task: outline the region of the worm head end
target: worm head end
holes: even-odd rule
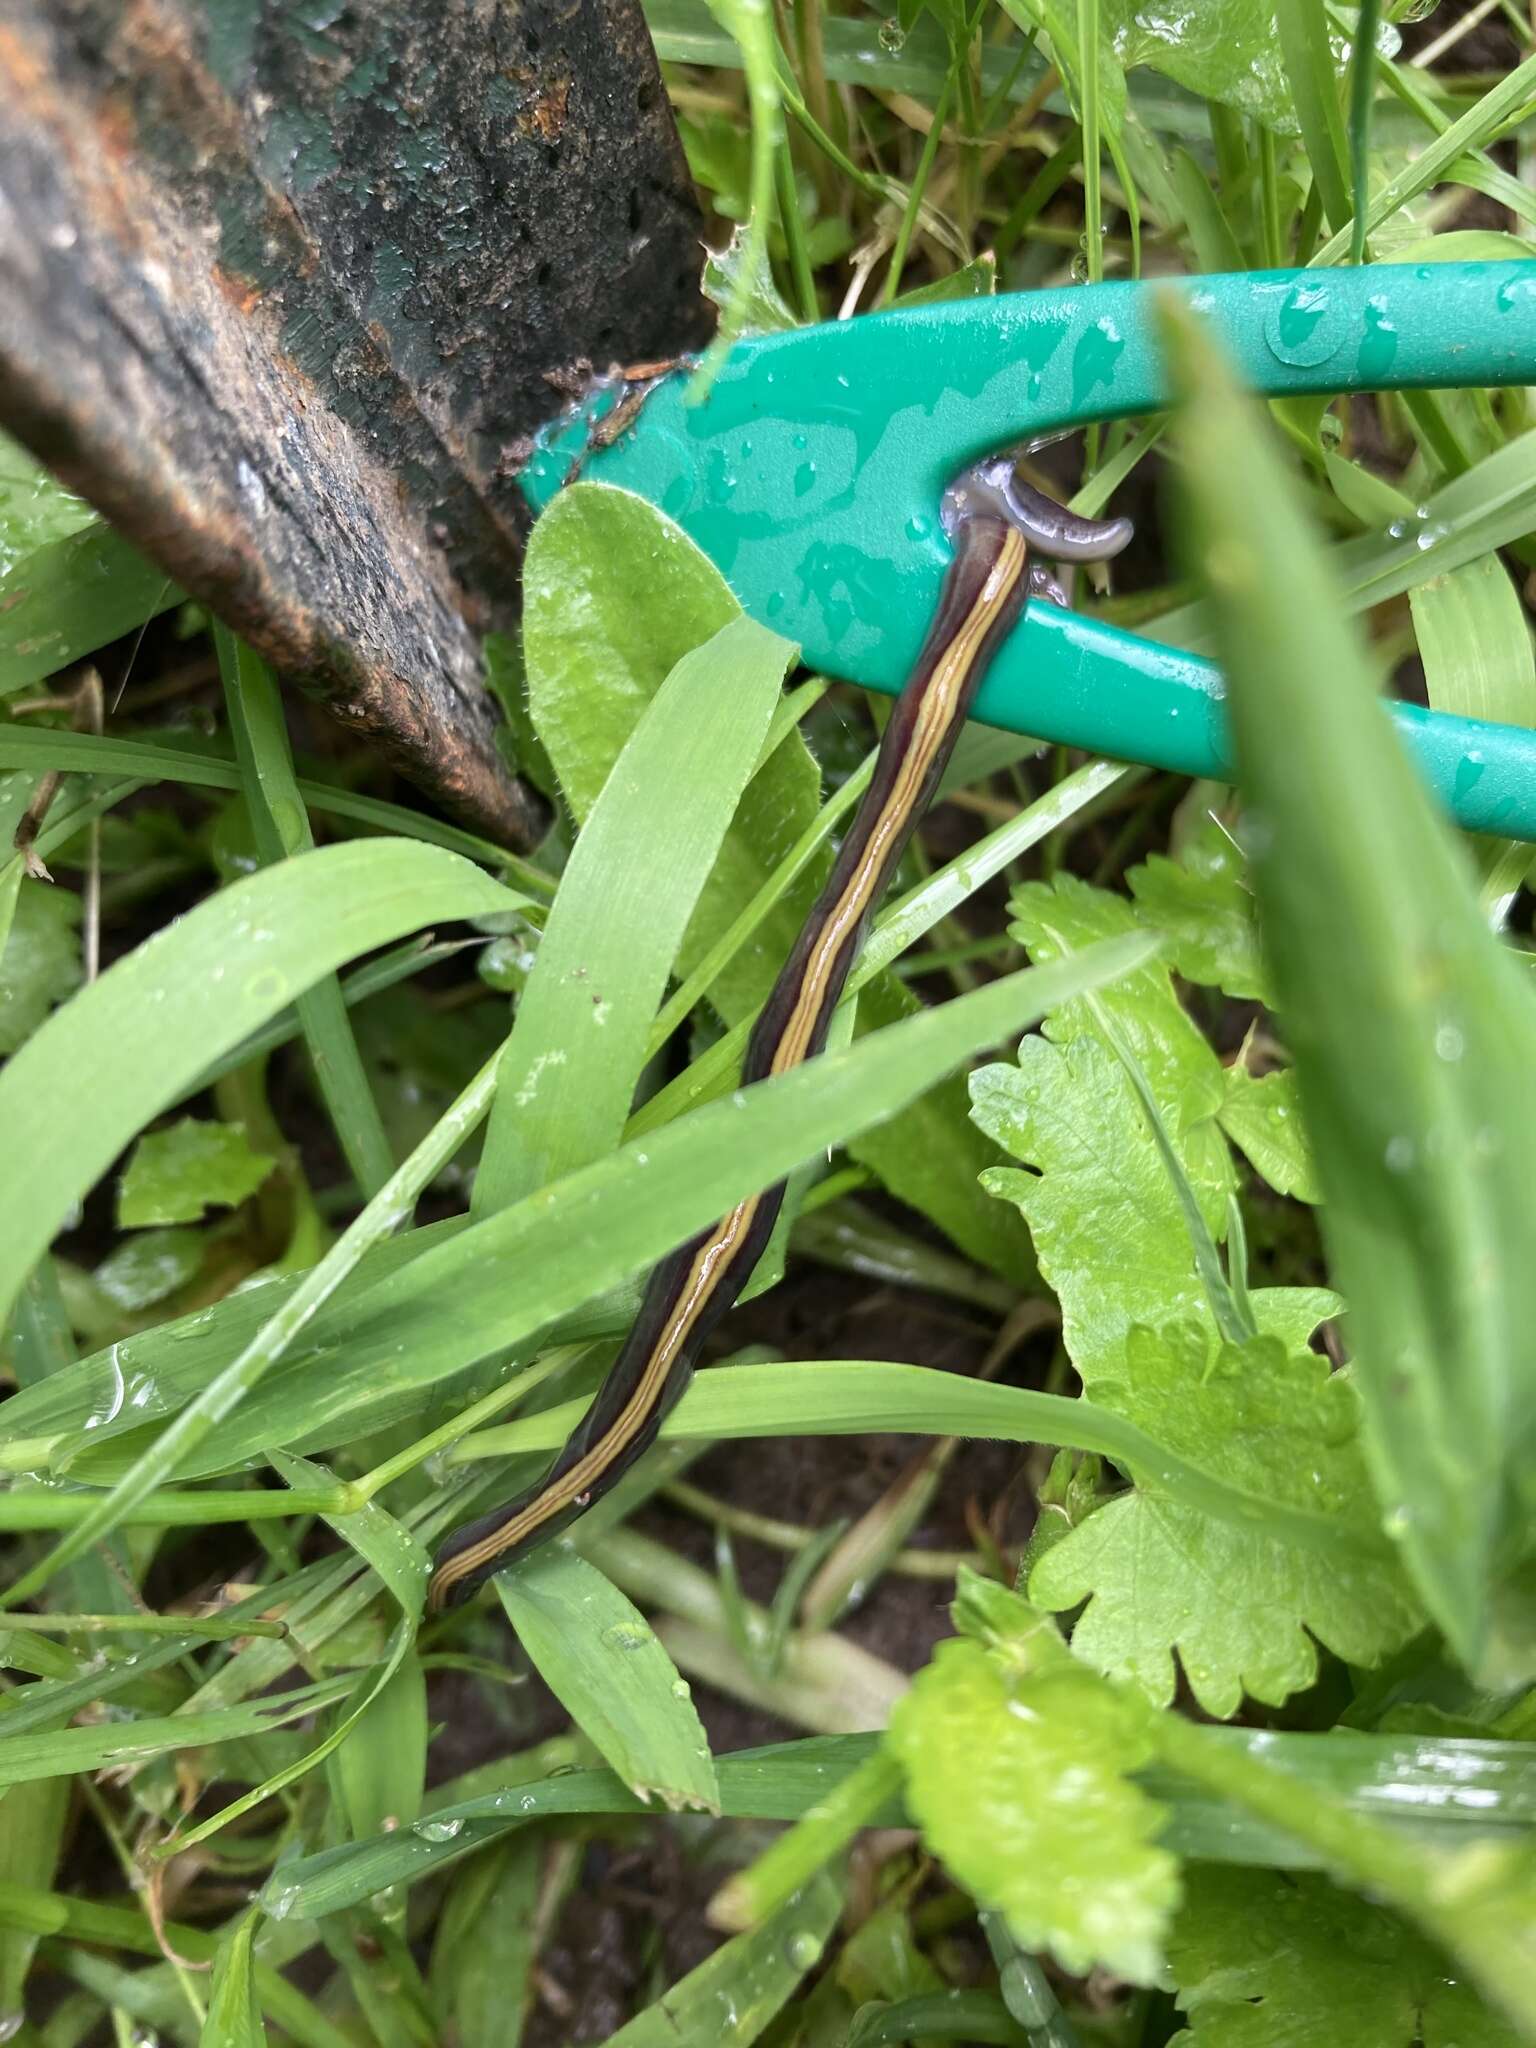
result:
[[[1085,518],[1056,503],[1019,476],[1012,455],[990,456],[962,473],[943,495],[941,517],[946,533],[953,539],[968,519],[996,518],[1022,532],[1031,550],[1056,560],[1077,562],[1108,559],[1121,552],[1133,536],[1132,522],[1124,518],[1105,521]]]

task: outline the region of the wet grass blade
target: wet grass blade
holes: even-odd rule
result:
[[[593,1745],[643,1803],[655,1796],[669,1810],[697,1807],[718,1813],[720,1792],[704,1731],[685,1682],[648,1623],[625,1595],[593,1565],[565,1546],[552,1546],[496,1579],[495,1587],[518,1638],[542,1678]]]
[[[1536,1153],[1536,1011],[1528,985],[1481,919],[1466,864],[1375,701],[1362,649],[1272,446],[1199,330],[1169,311],[1169,343],[1186,401],[1187,549],[1207,580],[1230,691],[1239,765],[1250,803],[1250,851],[1279,1007],[1288,1029],[1325,1204],[1324,1231],[1345,1298],[1372,1464],[1387,1523],[1436,1619],[1465,1663],[1478,1665],[1488,1641],[1493,1579],[1519,1555],[1536,1489],[1536,1358],[1529,1336],[1536,1323],[1536,1197],[1529,1166]]]
[[[564,872],[499,1070],[498,1090],[475,1188],[475,1213],[490,1213],[602,1155],[618,1142],[645,1059],[650,1027],[680,944],[767,734],[794,647],[743,616],[731,621],[678,663],[642,715],[602,788]]]
[[[1514,1839],[1536,1819],[1536,1748],[1528,1744],[1337,1731],[1313,1733],[1208,1726],[1198,1731],[1203,1743],[1259,1757],[1357,1812],[1382,1814],[1428,1844],[1463,1843],[1491,1833]],[[430,1835],[381,1834],[371,1841],[320,1851],[284,1867],[269,1882],[261,1902],[274,1916],[320,1917],[346,1908],[394,1885],[408,1885],[516,1828],[544,1818],[581,1813],[642,1813],[644,1806],[612,1770],[565,1771],[530,1779],[517,1771],[509,1758],[504,1786],[470,1798],[429,1803]],[[741,1819],[791,1821],[837,1809],[856,1794],[855,1774],[878,1770],[879,1735],[857,1734],[803,1739],[720,1756],[717,1761],[722,1814]],[[1316,1853],[1179,1772],[1153,1764],[1139,1778],[1172,1811],[1168,1845],[1201,1860],[1295,1868],[1317,1867]],[[873,1812],[860,1806],[858,1825],[899,1826],[903,1813],[895,1800]],[[794,1875],[801,1879],[817,1866],[815,1844]]]
[[[215,637],[244,799],[258,857],[265,866],[313,849],[315,841],[293,769],[281,699],[269,669],[225,628],[216,627]],[[317,1082],[341,1147],[365,1197],[374,1196],[388,1179],[394,1163],[380,1114],[366,1075],[337,977],[331,972],[295,998],[295,1008]]]
[[[432,923],[504,913],[524,901],[457,856],[407,841],[342,844],[308,853],[235,883],[152,937],[58,1010],[0,1072],[0,1128],[28,1171],[10,1175],[0,1189],[0,1312],[7,1312],[30,1269],[67,1217],[130,1140],[215,1059],[345,960]]]

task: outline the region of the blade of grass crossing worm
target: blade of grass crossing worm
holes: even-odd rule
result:
[[[871,980],[1031,846],[1040,842],[1092,799],[1135,770],[1104,762],[1089,762],[1008,822],[983,838],[892,905],[878,921],[850,977],[844,1000],[856,998]],[[638,1137],[667,1123],[685,1108],[725,1091],[739,1065],[756,1012],[744,1017],[703,1053],[680,1078],[641,1106],[627,1126],[627,1136]]]
[[[265,664],[221,625],[214,631],[229,721],[257,858],[266,866],[313,849],[315,840],[294,774],[282,704],[275,682]],[[336,975],[331,972],[297,997],[294,1004],[320,1091],[347,1162],[367,1198],[375,1194],[389,1177],[393,1163],[389,1142],[366,1075]]]
[[[1277,0],[1276,19],[1282,56],[1305,148],[1305,154],[1321,197],[1325,216],[1331,228],[1341,229],[1350,217],[1348,155],[1332,49],[1326,0]]]
[[[355,1513],[321,1519],[376,1572],[401,1612],[377,1666],[357,1682],[347,1705],[327,1735],[308,1752],[198,1826],[178,1834],[157,1853],[167,1856],[191,1847],[242,1816],[337,1752],[385,1695],[413,1646],[431,1569],[427,1555],[411,1533],[374,1503]],[[320,1467],[274,1450],[271,1462],[290,1485],[327,1477]]]
[[[1462,858],[1373,697],[1364,657],[1280,465],[1221,361],[1194,325],[1168,312],[1169,349],[1188,406],[1183,424],[1189,557],[1206,571],[1231,698],[1239,765],[1253,810],[1250,853],[1277,996],[1291,1042],[1325,1204],[1323,1222],[1334,1268],[1348,1302],[1368,1451],[1389,1530],[1456,1654],[1476,1667],[1488,1637],[1491,1581],[1518,1551],[1536,1493],[1536,1263],[1529,1254],[1535,1226],[1536,1014],[1530,989],[1484,925]]]
[[[498,1088],[474,1192],[474,1213],[490,1213],[602,1155],[618,1142],[646,1056],[650,1026],[681,942],[757,758],[795,649],[742,615],[679,661],[639,719],[586,819],[565,869],[499,1069]]]
[[[421,1385],[528,1336],[652,1263],[661,1253],[824,1150],[897,1110],[983,1046],[996,1044],[1072,991],[1125,971],[1145,957],[1153,942],[1138,937],[1081,953],[1065,966],[1023,971],[741,1092],[616,1152],[440,1246],[362,1298],[346,1337],[346,1370],[405,1374]],[[327,1368],[311,1356],[305,1372],[323,1376]],[[521,1285],[509,1291],[504,1275],[516,1267]]]
[[[1311,1550],[1380,1556],[1387,1540],[1335,1517],[1283,1504],[1237,1487],[1222,1474],[1173,1453],[1122,1417],[1087,1401],[961,1378],[932,1369],[889,1361],[841,1360],[821,1363],[778,1362],[707,1370],[698,1374],[660,1430],[663,1440],[883,1432],[962,1436],[1043,1444],[1100,1453],[1135,1475],[1138,1482],[1232,1524]],[[585,1404],[576,1401],[465,1438],[449,1455],[456,1464],[559,1447]]]
[[[976,991],[690,1116],[468,1229],[436,1234],[430,1247],[369,1289],[334,1305],[303,1354],[284,1360],[242,1408],[208,1433],[193,1462],[198,1471],[218,1471],[300,1436],[309,1441],[326,1418],[345,1435],[352,1408],[394,1394],[405,1397],[542,1331],[590,1303],[602,1314],[608,1291],[752,1193],[773,1184],[875,1118],[886,1116],[978,1050],[1000,1042],[1089,983],[1130,969],[1155,948],[1155,940],[1136,936]],[[123,1361],[107,1355],[74,1396],[124,1401]],[[66,1410],[25,1397],[27,1422],[66,1426]],[[138,1348],[132,1361],[152,1389],[160,1350]],[[180,1359],[171,1354],[179,1390],[188,1385]],[[197,1331],[197,1357],[211,1361],[203,1336]],[[505,1284],[515,1264],[519,1286]]]
[[[704,1731],[686,1685],[652,1629],[625,1594],[576,1552],[557,1544],[496,1577],[495,1587],[519,1640],[541,1676],[583,1733],[642,1802],[654,1796],[673,1811],[694,1807],[719,1812],[719,1787]]]
[[[266,2037],[254,1995],[251,1945],[258,1915],[249,1911],[221,1934],[214,1964],[206,2015],[200,2036],[200,2048],[264,2048]]]
[[[1536,667],[1530,627],[1523,606],[1498,555],[1490,555],[1410,591],[1410,605],[1431,708],[1476,718],[1536,727]],[[1530,847],[1509,840],[1479,841],[1478,856],[1483,875],[1483,898],[1499,926],[1536,855]]]
[[[526,902],[459,857],[411,842],[381,841],[325,847],[241,879],[150,938],[56,1011],[0,1072],[0,1127],[28,1171],[7,1176],[0,1190],[0,1315],[8,1312],[23,1279],[68,1215],[142,1127],[181,1094],[188,1080],[342,962],[430,923],[504,913]]]
[[[743,2048],[759,2039],[809,1970],[819,1961],[841,1911],[844,1888],[823,1875],[807,1885],[757,1931],[735,1937],[609,2038],[605,2048],[676,2048],[676,2044],[708,2041],[722,2048]]]

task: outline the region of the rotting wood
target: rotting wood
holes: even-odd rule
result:
[[[513,621],[524,522],[511,453],[554,404],[543,372],[580,354],[633,359],[700,340],[696,213],[650,45],[634,1],[378,0],[324,10],[267,0],[207,9],[185,0],[8,0],[0,14],[0,421],[274,665],[383,748],[418,785],[503,843],[526,846],[542,826],[539,802],[506,768],[482,671],[480,634]]]

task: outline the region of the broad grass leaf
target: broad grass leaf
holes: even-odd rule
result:
[[[672,1811],[696,1806],[718,1813],[720,1791],[704,1731],[688,1688],[656,1634],[625,1594],[575,1551],[557,1544],[496,1577],[495,1587],[524,1651],[580,1730],[642,1802],[654,1796]]]
[[[1185,1897],[1168,1944],[1168,1964],[1188,2029],[1174,2038],[1186,2048],[1282,2048],[1303,2038],[1350,2044],[1352,2048],[1516,2048],[1529,2037],[1493,2012],[1455,1972],[1452,1961],[1394,1913],[1345,1892],[1318,1875],[1220,1869],[1195,1864],[1186,1872]]]
[[[427,1981],[439,2027],[461,2048],[518,2048],[529,1998],[529,1979],[539,1947],[538,1906],[545,1854],[538,1836],[524,1836],[476,1859],[448,1888],[435,1929]]]
[[[826,1874],[817,1877],[758,1929],[736,1936],[608,2038],[605,2048],[678,2048],[679,2043],[708,2042],[721,2048],[745,2048],[759,2039],[810,1970],[820,1961],[824,1947],[834,1930],[843,1904],[843,1890]]]
[[[262,2048],[268,2038],[256,2002],[252,1980],[252,1941],[258,1916],[248,1911],[221,1936],[214,1964],[206,2014],[200,2034],[200,2048]]]
[[[765,739],[795,648],[740,615],[680,660],[638,719],[583,826],[552,906],[499,1070],[498,1089],[475,1187],[475,1212],[483,1215],[599,1157],[619,1143],[646,1055],[651,1026],[684,934]]]
[[[740,607],[717,569],[663,513],[629,492],[580,483],[561,492],[534,528],[525,577],[525,640],[531,713],[578,821],[584,821],[640,715],[680,659],[740,615]],[[906,1109],[900,1122],[857,1138],[849,1148],[905,1199],[920,1207],[970,1255],[1015,1279],[1028,1270],[1028,1248],[1013,1219],[981,1195],[977,1176],[994,1158],[965,1119],[962,1085],[950,1081]],[[817,815],[820,774],[798,733],[790,733],[748,783],[679,951],[676,969],[686,975],[756,895]],[[790,887],[710,989],[710,1001],[728,1024],[746,1018],[764,999],[826,872],[823,857]],[[911,1013],[916,1000],[890,977],[879,977],[860,998],[865,1028]]]
[[[957,1639],[943,1644],[893,1711],[887,1741],[906,1772],[906,1799],[926,1845],[981,1905],[1000,1911],[1020,1944],[1049,1951],[1070,1974],[1084,1974],[1098,1964],[1138,1984],[1157,1981],[1162,1940],[1178,1896],[1177,1860],[1155,1844],[1165,1813],[1128,1776],[1149,1754],[1140,1720],[1089,1671],[1072,1665],[1019,1675],[977,1642]]]
[[[1536,1813],[1536,1759],[1529,1744],[1345,1731],[1298,1733],[1235,1726],[1209,1730],[1209,1738],[1269,1761],[1355,1811],[1399,1820],[1437,1847],[1473,1841],[1493,1828],[1518,1832]],[[342,1910],[392,1886],[410,1884],[537,1820],[584,1813],[639,1814],[646,1808],[612,1770],[549,1771],[535,1750],[501,1760],[493,1781],[457,1798],[447,1786],[428,1796],[429,1833],[391,1831],[368,1841],[320,1851],[283,1865],[262,1894],[267,1911],[309,1919]],[[741,1819],[791,1821],[826,1803],[874,1755],[881,1736],[856,1734],[803,1738],[716,1758],[722,1815]],[[1305,1846],[1161,1766],[1145,1773],[1146,1786],[1169,1814],[1168,1847],[1223,1863],[1312,1868],[1316,1858]],[[900,1825],[902,1810],[894,1804],[871,1824]]]
[[[1170,349],[1185,396],[1186,548],[1206,576],[1229,684],[1239,766],[1250,801],[1253,868],[1276,997],[1291,1045],[1316,1161],[1331,1262],[1346,1295],[1369,1453],[1388,1523],[1432,1612],[1461,1658],[1475,1665],[1488,1636],[1491,1582],[1524,1547],[1536,1486],[1536,1262],[1530,1255],[1536,1208],[1530,1162],[1536,1155],[1536,1002],[1526,979],[1484,926],[1464,861],[1375,701],[1362,651],[1279,461],[1222,362],[1190,322],[1169,318]]]
[[[1527,726],[1536,725],[1536,655],[1524,607],[1499,556],[1490,555],[1412,589],[1409,600],[1431,708],[1465,716]],[[1531,850],[1512,841],[1479,840],[1478,859],[1485,876],[1500,875],[1504,891],[1511,899],[1533,858]]]
[[[0,696],[10,695],[59,672],[80,657],[108,644],[182,598],[169,579],[110,528],[85,501],[64,490],[18,443],[0,435]]]
[[[414,1823],[420,1812],[424,1792],[428,1737],[427,1696],[420,1655],[408,1648],[390,1678],[364,1708],[330,1762],[341,1814],[352,1839],[361,1840],[385,1830]]]
[[[341,962],[427,924],[503,913],[523,901],[459,856],[407,841],[376,840],[330,846],[285,862],[222,890],[136,948],[54,1014],[0,1071],[0,1129],[29,1170],[0,1182],[0,1311],[8,1312],[18,1288],[69,1214],[129,1141],[215,1059]]]
[[[12,1054],[35,1031],[52,1009],[73,993],[81,981],[80,898],[72,891],[38,879],[20,878],[8,931],[0,941],[0,1056]]]

